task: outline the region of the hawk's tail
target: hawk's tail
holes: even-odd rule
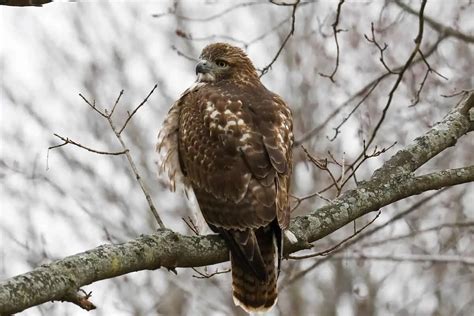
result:
[[[237,256],[231,254],[231,259],[233,287],[233,296],[235,304],[241,307],[248,312],[263,312],[268,310],[277,302],[277,273],[276,258],[277,252],[274,233],[270,230],[266,231],[260,230],[257,234],[258,245],[264,262],[266,278],[263,280],[256,275],[255,272],[250,270],[245,262]]]

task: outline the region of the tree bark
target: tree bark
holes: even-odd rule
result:
[[[91,250],[43,265],[27,273],[0,282],[0,315],[8,315],[45,302],[55,300],[66,300],[82,286],[101,280],[140,270],[152,270],[162,267],[173,269],[177,267],[194,267],[214,264],[228,260],[228,251],[222,239],[218,235],[198,236],[185,236],[166,229],[160,229],[155,234],[142,236],[126,243],[114,245],[103,245]],[[285,255],[308,247],[311,243],[329,234],[360,217],[404,198],[440,188],[474,181],[474,166],[435,172],[417,177],[413,172],[436,155],[450,146],[454,146],[457,140],[474,129],[474,93],[470,91],[446,117],[427,132],[390,158],[380,169],[376,170],[369,180],[361,183],[357,188],[346,192],[331,203],[318,209],[307,215],[294,218],[291,222],[290,229],[299,240],[295,243],[285,242]]]

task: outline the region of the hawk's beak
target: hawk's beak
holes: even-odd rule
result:
[[[196,75],[200,73],[202,74],[206,74],[211,72],[212,68],[212,64],[205,60],[201,60],[196,66]]]

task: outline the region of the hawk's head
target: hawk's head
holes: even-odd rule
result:
[[[204,48],[200,56],[200,62],[197,64],[196,69],[197,78],[199,82],[215,82],[223,80],[234,80],[238,82],[247,83],[258,81],[258,76],[255,68],[250,60],[242,49],[225,43],[215,43],[209,45]]]

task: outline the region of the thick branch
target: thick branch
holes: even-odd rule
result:
[[[184,236],[162,228],[156,234],[143,236],[123,244],[115,245],[103,245],[92,250],[44,265],[32,271],[6,280],[0,283],[0,314],[5,315],[21,311],[29,307],[53,300],[63,300],[66,295],[86,284],[136,271],[149,269],[204,266],[228,260],[228,250],[220,237],[215,235],[203,236]],[[420,176],[416,176],[411,172],[443,150],[454,144],[455,140],[473,129],[469,116],[474,98],[472,91],[455,109],[423,136],[414,140],[412,144],[403,149],[379,169],[370,180],[361,184],[358,188],[348,191],[329,205],[320,208],[309,215],[293,219],[290,228],[298,239],[298,243],[285,245],[286,254],[307,248],[308,244],[331,233],[364,214],[377,210],[398,200],[430,190],[474,181],[474,166],[442,171]],[[397,158],[402,153],[410,158],[406,160]]]
[[[370,212],[378,210],[383,207],[407,197],[420,194],[427,191],[440,189],[446,186],[450,186],[474,181],[474,166],[470,166],[465,168],[454,169],[433,173],[415,178],[412,174],[393,176],[386,182],[375,179],[365,183],[358,188],[347,192],[337,199],[331,204],[320,208],[309,215],[295,218],[292,222],[291,230],[298,239],[298,243],[286,245],[286,251],[289,253],[303,249],[310,243],[320,239],[358,218]]]
[[[153,270],[164,266],[168,268],[202,266],[228,260],[228,255],[224,242],[217,235],[201,237],[193,237],[185,236],[166,230],[159,230],[156,234],[143,236],[123,244],[113,245],[106,245],[41,266],[32,271],[4,281],[0,283],[0,315],[8,315],[51,300],[68,300],[66,296],[75,291],[80,287],[101,280],[111,278],[131,272],[143,270]]]
[[[454,146],[459,138],[466,133],[474,130],[474,121],[470,120],[469,115],[474,109],[474,93],[470,92],[459,103],[447,116],[424,135],[415,139],[413,143],[398,152],[392,157],[378,170],[374,174],[375,177],[399,173],[413,172],[433,157],[448,147]]]

